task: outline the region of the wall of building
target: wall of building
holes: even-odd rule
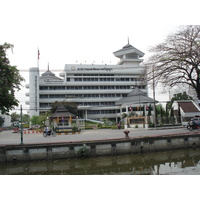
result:
[[[2,117],[4,121],[4,122],[2,126],[3,127],[7,127],[11,126],[11,116],[7,115],[1,115],[0,113],[0,117]]]

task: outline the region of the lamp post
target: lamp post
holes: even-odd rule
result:
[[[23,145],[23,133],[22,120],[22,106],[21,104],[20,110],[21,112],[20,113],[21,127],[21,145]]]

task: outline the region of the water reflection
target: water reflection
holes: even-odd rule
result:
[[[0,164],[0,174],[28,174],[32,175],[41,174],[45,175],[49,174],[66,175],[107,175],[119,175],[123,174],[132,175],[145,175],[180,174],[200,174],[200,148],[196,149],[188,149],[149,153],[113,156],[99,157],[94,158],[78,159],[56,160],[49,161],[21,162],[5,164]]]

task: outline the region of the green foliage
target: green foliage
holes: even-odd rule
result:
[[[151,116],[152,107],[150,103],[148,110],[148,116]]]
[[[6,54],[6,50],[13,48],[13,45],[5,43],[4,45],[0,45],[0,87],[0,109],[3,114],[8,114],[10,110],[14,109],[15,106],[18,106],[19,102],[15,97],[15,90],[20,91],[21,81],[24,81],[24,78],[20,75],[19,70],[17,70],[16,66],[11,66]]]
[[[157,116],[163,117],[166,116],[166,112],[162,104],[158,104],[160,105],[156,105],[156,112]]]
[[[1,116],[0,119],[0,126],[1,128],[4,122],[4,120]]]
[[[45,115],[43,115],[37,116],[36,115],[32,116],[32,118],[30,120],[31,124],[34,125],[38,125],[43,127],[45,122],[47,118]]]
[[[126,118],[127,116],[127,114],[126,113],[122,113],[122,119]]]
[[[102,128],[102,124],[100,122],[97,126],[98,128]]]
[[[33,117],[30,119],[31,124],[34,125],[39,125],[39,116],[33,115],[35,116],[31,116]]]
[[[128,113],[129,117],[134,116],[136,113],[133,111],[132,110],[129,114]],[[125,114],[124,112],[123,114],[124,116],[121,117],[124,118],[125,118],[124,115],[125,117],[124,113]]]
[[[88,157],[89,153],[89,147],[84,143],[82,146],[82,148],[81,146],[77,152],[78,155],[83,158],[86,157]]]
[[[73,126],[72,128],[72,132],[77,132],[78,131],[78,127],[77,126]]]
[[[26,114],[23,114],[22,117],[22,122],[25,123],[29,123],[30,119],[30,115]]]
[[[11,114],[11,122],[18,121],[20,120],[20,115],[15,112]]]
[[[29,124],[23,124],[23,128],[29,128]]]
[[[154,123],[150,122],[149,123],[149,127],[154,127]]]

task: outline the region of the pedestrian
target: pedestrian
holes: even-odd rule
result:
[[[118,130],[122,129],[121,128],[121,125],[119,121],[118,126]]]
[[[48,126],[45,125],[45,130],[44,130],[47,134],[49,130]]]

